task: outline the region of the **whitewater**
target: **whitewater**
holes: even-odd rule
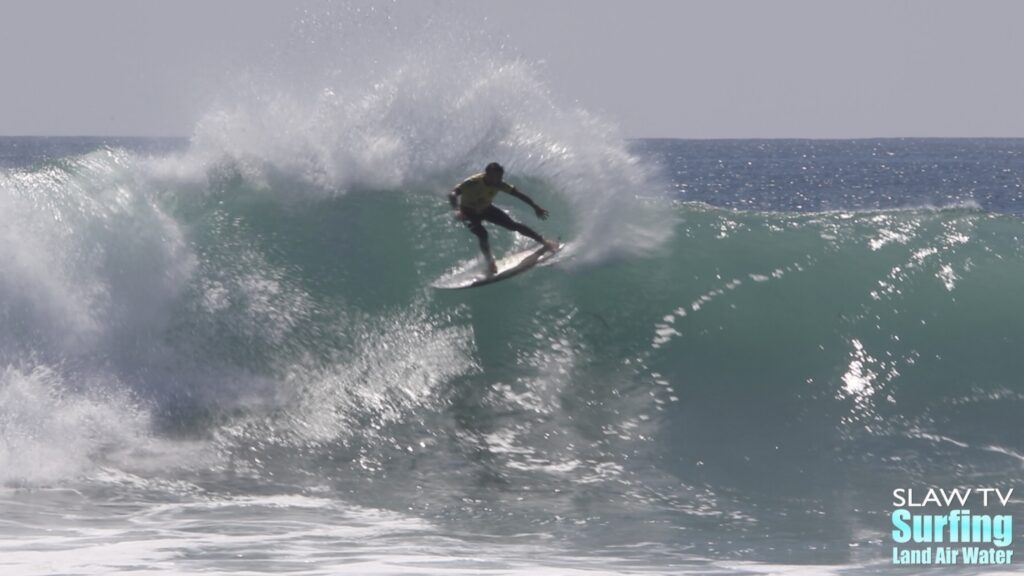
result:
[[[451,42],[394,47],[370,67],[308,76],[298,83],[248,76],[183,139],[0,138],[0,570],[5,574],[398,574],[887,573],[892,490],[899,488],[964,485],[1019,488],[1024,460],[1023,387],[1024,140],[727,141],[625,140],[608,121],[553,98],[537,66],[492,50],[464,54]],[[475,239],[450,216],[445,196],[454,184],[492,160],[505,164],[508,178],[553,213],[541,224],[522,206],[504,203],[516,217],[573,246],[559,263],[490,287],[450,294],[430,289],[431,282],[477,256]],[[526,247],[530,242],[493,231],[496,253]]]

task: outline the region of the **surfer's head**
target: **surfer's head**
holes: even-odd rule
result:
[[[497,162],[492,162],[485,167],[484,178],[488,184],[496,184],[502,182],[504,172],[504,168]]]

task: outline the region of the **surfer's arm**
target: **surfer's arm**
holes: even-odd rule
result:
[[[504,191],[527,204],[533,208],[538,218],[545,219],[548,217],[548,211],[543,208],[534,202],[530,197],[513,186],[509,185]]]
[[[461,194],[461,190],[459,188],[455,188],[449,193],[448,198],[451,207],[454,212],[454,216],[456,220],[463,221],[465,217],[460,208],[458,200],[458,196]]]

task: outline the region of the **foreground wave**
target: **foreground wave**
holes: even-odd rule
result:
[[[202,178],[179,173],[195,152],[150,158],[119,149],[102,150],[4,174],[0,349],[0,469],[6,486],[138,491],[139,498],[188,507],[197,493],[244,499],[253,494],[338,495],[354,506],[400,512],[449,529],[498,537],[540,532],[573,548],[655,547],[684,557],[844,563],[876,558],[890,486],[951,481],[965,474],[1001,486],[1024,462],[1019,429],[1022,320],[1017,295],[1024,282],[1020,221],[972,208],[882,210],[792,214],[736,211],[634,195],[615,208],[616,226],[647,227],[636,244],[572,253],[565,261],[493,287],[454,294],[432,291],[428,284],[475,253],[473,241],[444,210],[442,179],[418,189],[352,186],[334,194],[300,174],[278,173],[267,182],[239,172],[237,159],[206,163]],[[558,216],[545,226],[584,238],[605,216],[577,212],[554,173],[519,173]],[[511,250],[515,240],[499,233],[498,250]]]

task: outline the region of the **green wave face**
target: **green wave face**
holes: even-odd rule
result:
[[[709,546],[722,539],[756,540],[761,526],[804,534],[820,529],[822,546],[843,548],[827,559],[843,561],[857,528],[888,507],[890,489],[916,483],[958,482],[964,473],[1001,486],[1020,465],[1022,311],[1016,300],[1024,281],[1019,220],[971,209],[801,213],[738,212],[615,190],[579,197],[561,171],[516,172],[514,181],[554,213],[545,223],[513,203],[502,203],[516,217],[569,242],[564,259],[494,286],[458,292],[434,291],[432,281],[477,257],[476,239],[451,218],[444,192],[463,173],[453,168],[413,186],[334,188],[259,162],[258,174],[235,157],[196,164],[194,148],[178,156],[148,158],[107,148],[47,166],[5,171],[6,271],[0,286],[5,442],[6,482],[47,483],[109,465],[152,470],[152,442],[205,447],[207,458],[161,458],[162,475],[234,478],[242,476],[292,487],[327,484],[373,506],[417,505],[475,494],[507,514],[508,522],[442,507],[426,515],[511,532],[544,521],[552,511],[571,518],[596,505],[605,518],[663,517],[667,523],[635,532],[639,541],[671,541],[677,528],[696,529]],[[501,254],[529,244],[506,231],[492,230],[495,251]],[[642,169],[631,176],[644,191],[658,187]],[[713,532],[698,529],[708,516],[717,519]],[[25,454],[52,454],[45,467]]]

